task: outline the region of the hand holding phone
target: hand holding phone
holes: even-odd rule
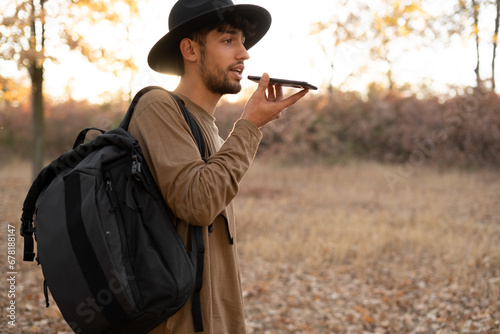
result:
[[[270,84],[279,84],[283,86],[295,88],[299,88],[312,90],[316,90],[319,89],[315,86],[306,82],[302,81],[289,80],[285,79],[270,78]],[[259,82],[261,78],[260,76],[248,76],[248,79],[255,82]]]
[[[262,78],[260,78],[258,87],[250,98],[245,106],[241,119],[245,119],[253,123],[259,128],[272,121],[279,118],[283,110],[294,104],[309,92],[308,88],[302,90],[288,97],[284,98],[283,93],[282,86],[270,85],[270,79],[268,74],[264,73]]]

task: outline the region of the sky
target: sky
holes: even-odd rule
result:
[[[245,78],[249,75],[260,75],[265,72],[269,73],[273,77],[311,82],[319,86],[324,79],[325,68],[330,69],[326,59],[321,62],[321,49],[310,35],[310,22],[329,19],[333,10],[335,1],[327,0],[313,0],[315,7],[323,10],[302,10],[305,2],[298,0],[275,0],[271,1],[255,0],[233,1],[237,4],[252,4],[264,7],[270,12],[273,20],[269,31],[259,43],[249,50],[250,58],[245,64]],[[151,46],[168,31],[166,17],[175,1],[160,1],[154,2],[163,8],[156,13],[161,13],[157,20],[157,24],[148,25],[148,41],[144,41],[143,51],[138,58],[140,64],[144,64]],[[170,81],[170,87],[175,87],[178,78],[164,78],[165,75],[157,74],[145,66],[141,67],[136,82],[136,86],[141,86],[144,82],[161,80]],[[245,79],[242,83],[243,88],[257,85]],[[313,63],[317,63],[316,67]]]
[[[365,48],[357,43],[344,43],[335,48],[328,46],[329,58],[322,50],[317,38],[310,35],[311,23],[321,21],[328,21],[336,15],[343,15],[349,11],[348,7],[358,0],[347,1],[346,7],[341,7],[342,0],[267,0],[234,0],[236,4],[248,3],[263,6],[272,14],[273,22],[267,35],[249,51],[251,57],[246,63],[244,78],[248,75],[261,75],[264,71],[274,77],[306,81],[321,87],[320,94],[330,79],[336,88],[350,75],[354,78],[345,89],[360,91],[365,90],[368,82],[385,80],[383,75],[371,70],[371,74],[361,73],[360,68],[367,63]],[[146,59],[150,49],[168,30],[168,14],[176,0],[150,0],[141,2],[140,19],[130,26],[134,41],[133,48],[134,58],[139,70],[131,80],[125,73],[118,78],[110,73],[100,72],[92,65],[86,64],[78,54],[66,55],[59,64],[46,62],[45,90],[50,96],[64,98],[68,96],[68,86],[74,99],[87,99],[93,102],[102,102],[102,94],[106,91],[115,92],[119,87],[131,85],[133,94],[146,85],[159,85],[169,89],[175,89],[179,78],[156,73],[148,67]],[[432,80],[434,90],[445,94],[449,83],[474,86],[475,82],[474,70],[476,58],[473,39],[466,40],[454,39],[449,46],[438,42],[433,47],[410,53],[403,53],[393,69],[396,80],[401,83],[407,81],[413,83]],[[443,0],[438,2],[429,1],[428,10],[438,15],[446,8],[452,8],[453,0]],[[383,7],[382,0],[372,0],[368,3],[374,13]],[[242,82],[243,89],[257,86],[245,78]],[[490,64],[489,51],[485,49],[483,63]],[[332,58],[335,69],[333,76],[330,64]],[[13,68],[3,68],[2,71],[17,71]],[[96,40],[101,36],[91,36]],[[483,77],[490,76],[485,73]]]
[[[322,60],[323,55],[317,43],[309,36],[310,22],[329,19],[334,6],[332,1],[316,0],[317,6],[325,10],[317,11],[303,11],[298,9],[304,6],[303,1],[293,0],[253,1],[233,1],[237,4],[253,4],[263,6],[271,13],[273,20],[272,26],[264,38],[255,46],[249,50],[250,58],[246,63],[246,67],[242,84],[244,88],[256,85],[245,78],[249,75],[261,75],[264,71],[275,77],[307,81],[319,86],[324,79],[325,68],[329,70],[327,59]],[[155,0],[149,0],[148,5],[141,8],[141,18],[146,24],[137,27],[137,33],[140,37],[135,48],[135,59],[140,71],[133,78],[132,89],[134,93],[148,85],[159,85],[169,89],[175,89],[179,78],[156,73],[147,66],[147,57],[150,49],[162,36],[168,32],[168,14],[175,1]],[[120,79],[115,78],[110,74],[98,73],[92,65],[80,64],[79,70],[72,65],[81,57],[73,55],[62,64],[58,65],[49,65],[48,72],[51,70],[51,66],[60,68],[56,72],[70,76],[76,76],[71,81],[74,88],[74,97],[78,99],[91,95],[99,95],[103,88],[99,85],[91,84],[95,77],[100,77],[99,82],[108,87],[118,87]],[[54,95],[64,95],[64,88],[57,84],[68,80],[56,76],[46,77],[47,87],[51,87]]]

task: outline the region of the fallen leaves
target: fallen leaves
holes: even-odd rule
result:
[[[246,306],[249,333],[279,334],[292,333],[412,333],[416,334],[433,333],[500,333],[500,301],[492,301],[484,297],[475,296],[473,291],[468,291],[458,285],[445,283],[428,285],[422,279],[426,274],[426,268],[412,273],[413,277],[401,276],[396,272],[384,275],[372,271],[365,276],[354,271],[339,273],[325,262],[322,268],[312,268],[306,264],[270,263],[256,258],[242,265],[243,286]]]
[[[500,281],[496,252],[481,251],[463,260],[453,255],[461,253],[444,253],[445,247],[457,247],[460,235],[465,234],[469,243],[462,247],[474,247],[472,229],[459,230],[455,224],[454,240],[418,253],[410,251],[419,248],[406,243],[402,235],[387,239],[386,246],[374,249],[380,253],[364,255],[363,261],[356,261],[356,254],[346,253],[341,262],[332,256],[332,252],[360,252],[364,246],[356,241],[374,241],[368,238],[362,239],[351,238],[343,241],[356,247],[342,247],[331,238],[318,238],[331,231],[326,229],[316,233],[316,252],[299,252],[310,257],[298,257],[285,246],[301,247],[297,240],[313,234],[314,230],[307,225],[296,223],[301,228],[294,232],[289,229],[293,216],[302,217],[300,213],[306,200],[287,190],[295,179],[288,171],[275,174],[288,177],[280,184],[271,182],[261,189],[259,185],[242,193],[251,203],[251,214],[254,219],[239,229],[243,291],[245,301],[248,334],[299,334],[358,333],[464,334],[500,333]],[[46,308],[43,294],[41,269],[33,263],[21,262],[22,238],[17,236],[17,327],[13,330],[4,322],[0,322],[0,333],[24,333],[67,334],[72,332],[64,320],[52,299],[50,308]],[[18,226],[21,206],[29,184],[26,177],[0,172],[0,226],[11,224]],[[330,210],[333,194],[327,193],[318,197],[320,187],[315,188],[315,203],[324,199],[323,207],[315,206],[316,214],[326,217],[346,206],[353,213],[361,211],[350,209],[348,191],[355,184],[354,177],[346,178],[345,174],[353,171],[349,169],[336,171],[335,188],[346,202]],[[371,238],[382,230],[387,233],[399,227],[392,221],[401,206],[395,203],[396,210],[382,220],[387,223],[367,234]],[[261,242],[265,232],[272,237],[272,243],[263,245],[263,257],[249,251],[257,244],[245,243],[243,238]],[[321,170],[314,172],[318,185],[324,184]],[[426,240],[422,232],[422,239],[411,239],[420,248]],[[4,292],[0,296],[0,305],[7,305],[8,298]],[[480,237],[496,238],[495,234],[483,232]],[[0,290],[5,291],[6,281],[0,279]],[[315,186],[312,179],[300,187]],[[0,243],[1,254],[6,254],[4,243]],[[260,218],[267,221],[267,225],[259,227]],[[426,225],[425,232],[430,233],[433,225]],[[431,185],[438,185],[440,179],[432,179]],[[342,188],[342,177],[350,181]],[[418,214],[428,213],[430,209],[425,207]],[[348,224],[333,226],[337,228],[349,228]],[[287,229],[280,230],[279,219]],[[279,204],[287,209],[277,212]],[[491,212],[489,205],[482,210]],[[434,242],[429,242],[423,245],[433,246]],[[261,192],[265,195],[263,199],[258,196]],[[426,199],[426,203],[437,203]]]

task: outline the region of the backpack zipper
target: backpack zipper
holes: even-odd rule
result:
[[[110,179],[106,179],[106,187],[105,185],[106,191],[111,192],[113,191],[112,184],[111,180]]]

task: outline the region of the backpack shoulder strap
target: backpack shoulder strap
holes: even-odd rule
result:
[[[196,277],[192,303],[192,313],[195,332],[203,332],[203,324],[202,319],[200,294],[202,286],[204,261],[204,256],[205,248],[203,239],[202,228],[199,226],[190,225],[191,229],[192,258],[196,260]],[[190,113],[187,109],[183,100],[173,93],[169,92],[176,101],[180,108],[186,121],[189,126],[194,137],[197,143],[201,158],[206,162],[205,147],[204,137],[197,123]]]
[[[195,332],[203,332],[203,327],[201,308],[201,303],[200,294],[202,286],[204,259],[205,248],[203,239],[202,228],[199,226],[190,225],[191,235],[191,257],[195,264],[196,274],[195,287],[193,295],[192,308],[192,314]],[[202,160],[206,162],[205,143],[203,135],[199,126],[185,105],[184,101],[180,97],[169,91],[157,86],[150,86],[143,89],[136,94],[124,118],[120,124],[121,128],[128,130],[134,110],[140,98],[149,91],[156,89],[160,89],[169,93],[177,103],[182,113],[185,120],[188,125],[197,144]]]
[[[140,90],[135,96],[129,107],[125,116],[119,126],[120,127],[126,130],[128,130],[132,117],[135,108],[140,98],[147,93],[152,90],[159,89],[169,93],[174,99],[177,103],[191,131],[198,146],[202,159],[206,162],[205,146],[205,142],[201,130],[189,111],[187,109],[184,102],[180,97],[169,91],[161,87],[157,86],[149,86]]]
[[[205,143],[203,135],[199,126],[191,114],[187,109],[183,100],[178,96],[170,92],[169,92],[171,96],[175,99],[180,108],[187,123],[191,130],[196,142],[197,142],[200,153],[202,159],[206,162]]]
[[[140,90],[134,97],[126,113],[119,126],[120,127],[126,130],[128,130],[132,117],[134,110],[140,98],[148,92],[155,89],[158,89],[166,91],[164,88],[157,86],[149,86]]]

